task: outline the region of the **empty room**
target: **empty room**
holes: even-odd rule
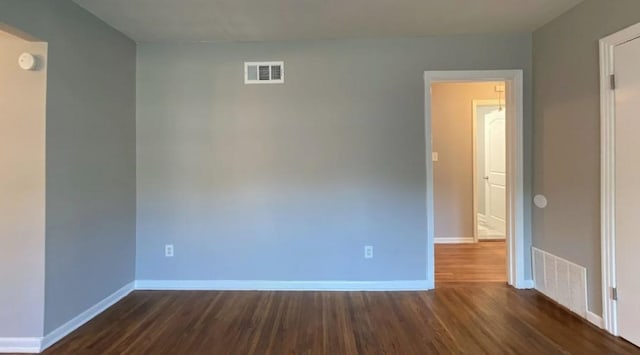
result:
[[[640,218],[640,167],[637,162],[640,103],[640,4],[638,0],[325,0],[0,0],[0,353],[97,354],[640,354],[640,283],[634,273],[640,266]]]

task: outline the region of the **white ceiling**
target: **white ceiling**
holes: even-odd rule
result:
[[[583,0],[73,0],[134,40],[141,41],[248,41],[342,38],[363,37],[422,36],[444,34],[494,33],[530,32],[574,6]]]

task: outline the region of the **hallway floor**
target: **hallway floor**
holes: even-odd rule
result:
[[[486,241],[472,244],[435,244],[435,275],[436,287],[448,284],[476,282],[501,282],[503,283],[507,281],[506,265],[506,241]]]

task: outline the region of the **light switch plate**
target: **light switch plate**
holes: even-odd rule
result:
[[[432,160],[433,162],[437,162],[438,160],[438,152],[432,152]]]

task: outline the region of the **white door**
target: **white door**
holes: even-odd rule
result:
[[[640,279],[637,273],[640,268],[640,141],[640,38],[615,47],[615,58],[616,87],[615,96],[615,212],[616,278],[618,295],[617,308],[618,329],[620,336],[635,344],[640,346]]]
[[[505,109],[497,110],[485,115],[485,181],[485,207],[487,222],[491,228],[503,234],[506,232],[506,135]]]

